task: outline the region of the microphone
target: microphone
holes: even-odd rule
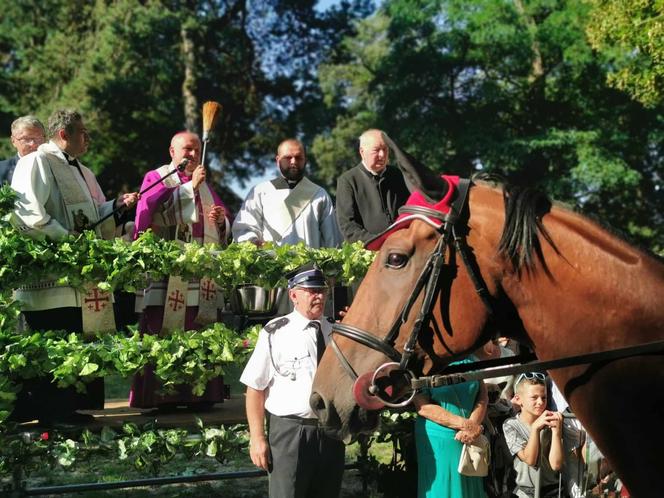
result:
[[[178,172],[183,172],[190,161],[190,159],[188,158],[183,158],[181,162],[178,164],[176,168]]]
[[[162,182],[163,180],[177,172],[183,172],[190,161],[190,158],[183,158],[183,160],[177,165],[175,169],[165,174],[139,192],[139,196],[143,194]],[[93,230],[100,224],[111,216],[125,209],[124,205],[117,207],[111,212],[106,215],[90,226],[89,229]]]

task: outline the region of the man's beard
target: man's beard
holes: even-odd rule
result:
[[[284,167],[280,165],[279,166],[281,173],[287,181],[294,182],[299,182],[303,178],[304,172],[304,168],[300,169],[301,168],[292,168],[289,166]]]

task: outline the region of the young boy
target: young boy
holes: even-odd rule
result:
[[[540,490],[539,494],[540,498],[558,496],[559,472],[563,466],[562,417],[560,413],[547,410],[547,392],[544,374],[534,372],[521,374],[517,377],[513,402],[521,408],[519,415],[504,421],[503,431],[510,452],[514,457],[514,468],[516,472],[516,484],[515,495],[520,498],[533,498],[537,486]]]

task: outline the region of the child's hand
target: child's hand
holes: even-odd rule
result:
[[[546,427],[552,427],[552,423],[556,418],[556,413],[562,421],[562,415],[559,413],[546,410],[533,422],[532,427],[533,429],[539,431]]]
[[[560,434],[562,427],[562,422],[563,418],[561,412],[551,412],[551,416],[552,415],[548,424],[551,428],[554,434]]]

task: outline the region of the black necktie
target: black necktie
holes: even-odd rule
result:
[[[321,326],[319,322],[315,321],[309,322],[309,327],[315,329],[316,333],[317,360],[317,364],[319,364],[325,350],[325,341],[322,332]]]

